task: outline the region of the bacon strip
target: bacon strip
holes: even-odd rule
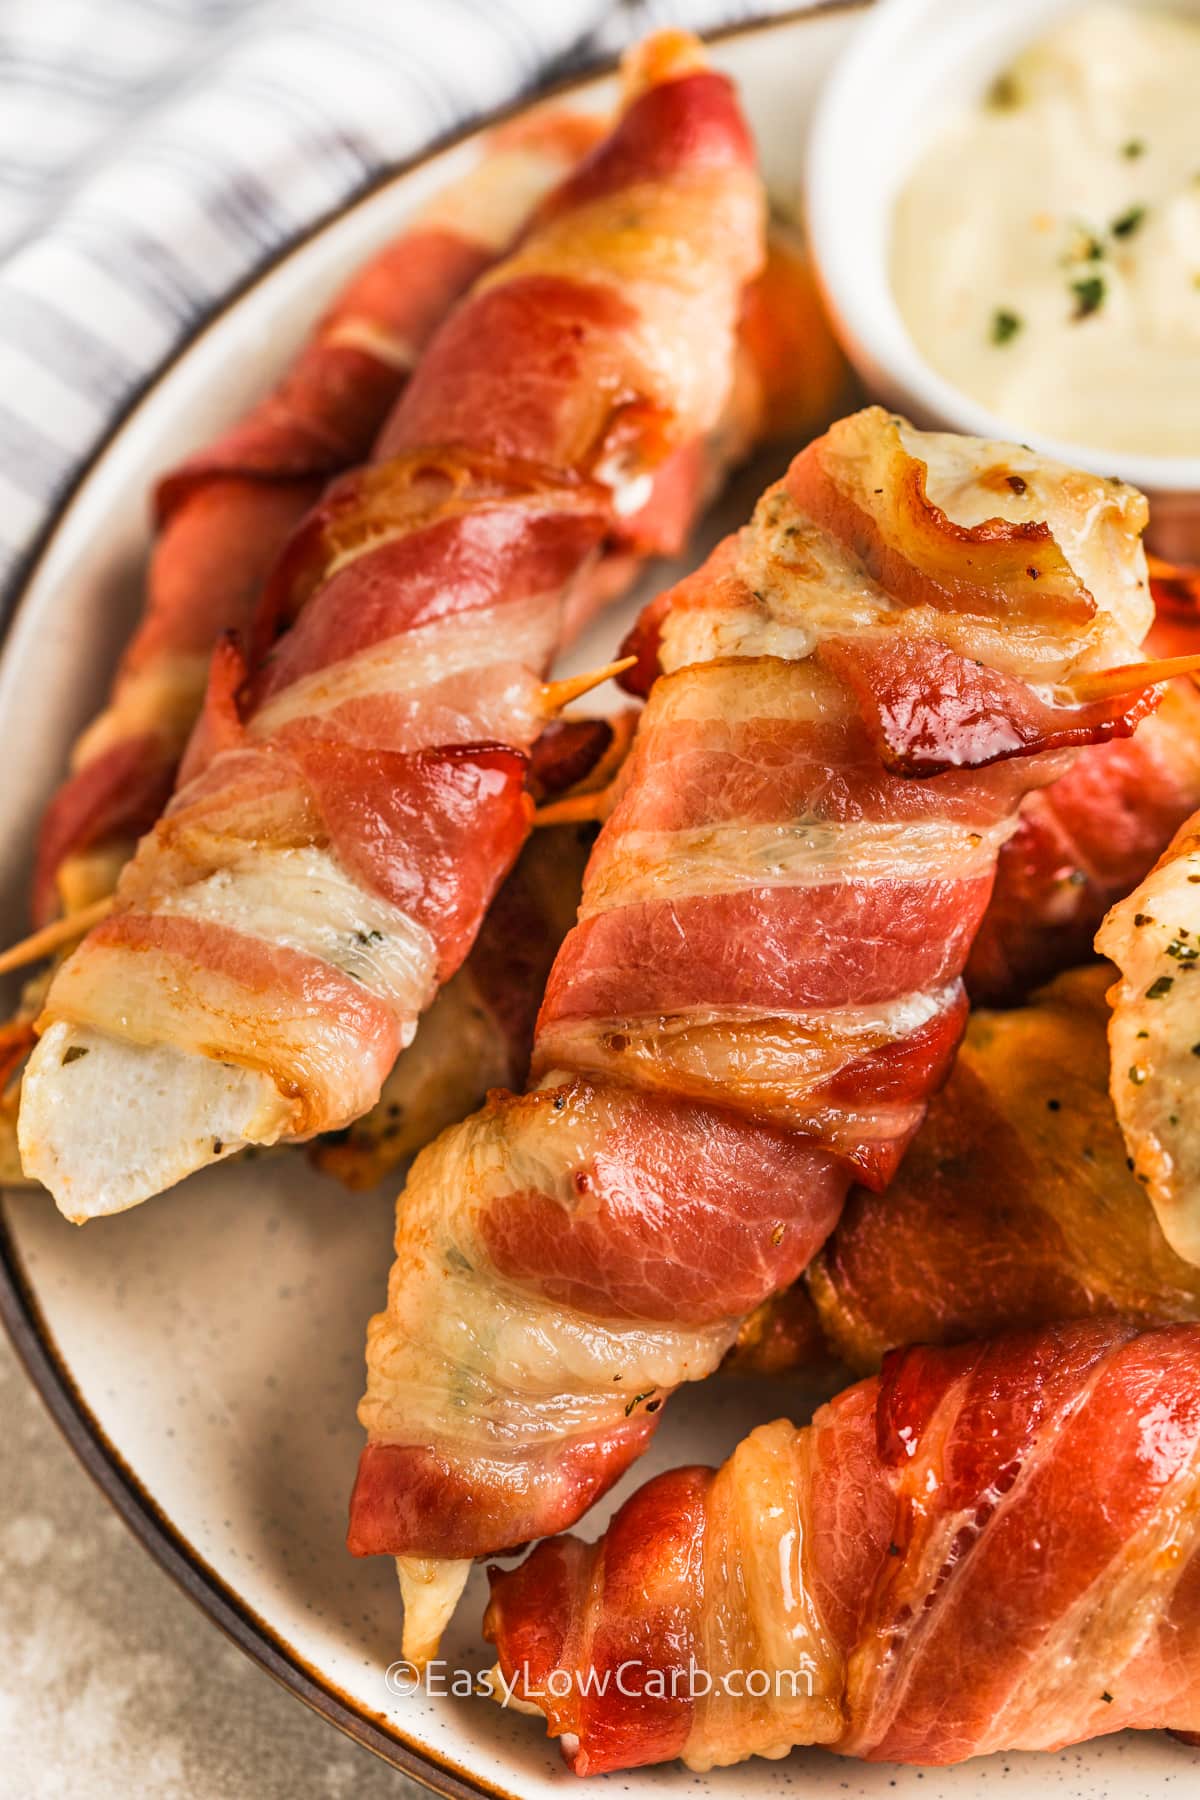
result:
[[[1093,572],[1088,606],[1036,612],[1019,582],[1010,630],[998,598],[1012,558],[1000,523],[971,541],[981,612],[952,611],[911,580],[898,596],[876,584],[851,532],[839,539],[800,509],[809,462],[853,471],[873,465],[878,440],[925,472],[922,483],[968,517],[984,503],[963,471],[993,468],[1001,447],[927,438],[870,410],[832,428],[761,501],[753,522],[653,612],[662,665],[623,776],[623,794],[589,861],[578,923],[555,960],[538,1024],[530,1094],[501,1096],[418,1158],[401,1204],[387,1309],[369,1327],[367,1395],[359,1413],[370,1437],[351,1510],[351,1549],[452,1562],[498,1550],[576,1517],[638,1452],[670,1388],[712,1371],[735,1336],[739,1319],[805,1267],[835,1221],[851,1177],[886,1186],[948,1066],[966,1013],[960,972],[988,896],[995,856],[1023,792],[1062,769],[1057,751],[911,780],[882,763],[862,694],[819,654],[825,637],[883,633],[941,655],[940,631],[998,657],[1015,685],[1022,646],[1042,681],[1099,657],[1124,659],[1148,621],[1135,498],[1104,483],[1042,465],[1029,469],[1060,535]],[[419,1642],[434,1634],[423,1608]]]
[[[1061,976],[1026,1005],[1007,1012],[974,1011],[951,1075],[930,1109],[886,1196],[855,1187],[829,1240],[809,1268],[800,1289],[766,1304],[750,1322],[731,1358],[735,1370],[778,1373],[835,1356],[858,1373],[877,1369],[886,1351],[909,1342],[948,1343],[1073,1318],[1118,1315],[1146,1324],[1200,1319],[1200,1272],[1173,1253],[1158,1226],[1142,1185],[1131,1172],[1108,1094],[1106,969],[1096,964]]]
[[[524,222],[563,169],[586,155],[605,129],[600,119],[546,107],[492,132],[481,162],[351,279],[281,382],[247,417],[158,483],[156,507],[160,537],[152,555],[144,617],[122,660],[105,711],[78,741],[71,774],[49,804],[40,832],[34,887],[34,917],[41,924],[59,907],[74,912],[112,889],[124,862],[164,809],[200,703],[208,651],[222,632],[246,630],[277,554],[327,478],[364,458],[381,422],[444,313]],[[845,378],[844,364],[822,311],[808,260],[790,228],[774,222],[763,273],[744,290],[735,392],[727,417],[728,444],[709,446],[707,461],[718,465],[741,452],[739,437],[797,437],[826,421]],[[693,457],[681,456],[657,483],[663,506],[679,517],[712,479]],[[614,586],[633,571],[613,569]]]
[[[73,912],[112,889],[121,866],[161,813],[172,791],[177,764],[199,709],[210,651],[222,632],[247,630],[271,568],[293,529],[331,476],[363,460],[425,345],[448,311],[510,239],[557,180],[593,146],[604,127],[596,120],[548,107],[492,134],[480,164],[446,191],[354,276],[330,306],[277,386],[213,443],[161,478],[155,493],[156,540],[149,567],[144,613],[119,667],[106,708],[75,744],[70,775],[49,804],[40,830],[34,882],[34,920],[44,924],[59,907]]]
[[[1001,851],[992,899],[968,961],[966,979],[973,1000],[987,1004],[1011,1004],[1058,971],[1086,960],[1105,912],[1143,880],[1174,834],[1200,803],[1200,695],[1191,679],[1170,684],[1157,711],[1143,721],[1134,736],[1086,748],[1060,781],[1028,797],[1022,806],[1017,830]],[[1152,656],[1181,655],[1200,648],[1200,618],[1194,598],[1182,599],[1166,575],[1152,578],[1157,620],[1146,645]]]
[[[504,1688],[543,1713],[570,1767],[582,1776],[679,1758],[698,1771],[811,1743],[873,1761],[944,1765],[1001,1750],[1050,1750],[1129,1727],[1194,1733],[1200,1726],[1200,1324],[1145,1331],[1113,1319],[1061,1325],[980,1345],[898,1351],[877,1376],[842,1394],[800,1431],[782,1421],[754,1431],[720,1470],[688,1469],[657,1477],[624,1505],[598,1544],[554,1538],[511,1573],[494,1569],[485,1633],[497,1645]]]
[[[420,1013],[461,960],[528,827],[520,793],[522,760],[544,726],[540,680],[572,613],[577,618],[600,550],[637,554],[676,543],[690,513],[672,472],[666,513],[658,503],[656,476],[699,446],[722,417],[731,391],[741,289],[762,260],[762,192],[731,84],[695,64],[690,46],[651,45],[631,65],[642,88],[573,181],[547,201],[514,253],[485,277],[436,335],[378,440],[373,465],[336,483],[294,538],[275,569],[260,618],[259,641],[289,627],[239,695],[241,741],[193,742],[181,791],[124,876],[109,931],[118,941],[141,913],[174,914],[181,889],[196,897],[215,963],[235,950],[230,931],[277,940],[283,925],[245,918],[267,851],[299,858],[329,907],[305,926],[303,950],[336,959],[365,923],[353,910],[354,893],[385,906],[374,923],[389,969],[364,978],[393,1013],[395,1047],[408,1043]],[[224,1119],[220,1142],[266,1141],[344,1126],[377,1098],[378,1045],[347,1054],[339,1103],[334,1082],[306,1092],[302,1044],[273,1054],[271,1012],[249,986],[218,1051],[181,1032],[172,1006],[130,1022],[114,963],[109,979],[52,986],[21,1109],[22,1158],[74,1216],[134,1202],[198,1165],[165,1134],[153,1186],[90,1171],[69,1094],[91,1089],[99,1064],[76,1080],[63,1060],[72,1031],[270,1070],[276,1093],[259,1086],[243,1129]],[[195,1068],[195,1093],[225,1114],[211,1069]],[[162,964],[163,979],[177,979],[179,956]]]
[[[355,1188],[371,1186],[481,1100],[489,1087],[519,1082],[526,1072],[534,1017],[550,959],[571,921],[583,867],[571,834],[551,833],[551,841],[527,851],[528,869],[513,878],[512,894],[498,896],[494,930],[486,921],[477,958],[443,990],[416,1039],[389,1074],[376,1107],[312,1151],[317,1165]],[[795,235],[778,220],[772,224],[763,272],[744,292],[734,390],[725,422],[705,451],[708,472],[699,474],[691,457],[675,458],[671,483],[659,477],[660,490],[684,482],[688,494],[707,490],[723,463],[741,453],[746,441],[761,435],[798,437],[828,418],[846,370],[817,299],[811,268]],[[133,736],[92,761],[79,781],[92,831],[105,846],[91,858],[70,862],[72,890],[84,896],[113,880],[133,844],[110,832],[101,808],[111,806],[129,828],[149,829],[168,797],[172,766],[160,755],[161,737]],[[210,680],[205,735],[216,729],[223,744],[238,740],[235,695],[245,674],[239,662],[230,686]],[[23,1181],[16,1141],[19,1081],[7,1093],[0,1123],[10,1181]],[[550,726],[535,746],[531,781],[536,795],[551,742],[582,742],[574,722]],[[537,127],[554,136],[554,117],[544,112],[495,135],[501,146]],[[608,556],[606,578],[616,592],[637,566],[629,557]],[[182,739],[195,708],[190,694],[163,692],[182,711],[171,733]],[[487,195],[488,183],[512,171],[512,157],[497,156],[474,179]],[[381,259],[380,278],[402,272],[406,239]],[[30,1019],[21,1023],[22,1062],[35,1040]],[[583,773],[583,764],[550,784],[556,792]],[[560,114],[564,150],[577,123]],[[591,141],[592,121],[578,121],[578,135]],[[553,842],[562,846],[561,867],[550,854]],[[85,862],[91,888],[77,885]],[[606,731],[597,720],[583,732]],[[357,703],[361,721],[368,703]],[[499,212],[512,212],[507,197]]]
[[[594,828],[569,825],[535,831],[485,917],[470,956],[424,1015],[415,1039],[385,1079],[377,1106],[340,1133],[316,1140],[308,1155],[316,1166],[353,1189],[369,1188],[483,1101],[489,1088],[520,1083],[527,1073],[538,1004],[553,958],[573,921]],[[552,724],[533,747],[531,781],[538,799],[603,780],[618,767],[626,732],[601,719],[571,719]]]

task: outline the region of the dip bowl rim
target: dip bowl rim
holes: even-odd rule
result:
[[[817,102],[809,139],[805,199],[811,253],[831,319],[851,363],[871,394],[921,426],[1022,444],[1037,453],[1129,483],[1158,503],[1151,522],[1157,536],[1164,531],[1174,552],[1200,558],[1200,455],[1149,455],[1061,438],[991,410],[929,365],[908,331],[892,288],[889,265],[890,231],[894,200],[922,145],[906,127],[929,129],[983,89],[1016,53],[1084,0],[878,0],[864,14]],[[1200,0],[1121,0],[1124,5],[1182,12],[1200,22]],[[1178,542],[1180,525],[1187,525],[1182,549]]]

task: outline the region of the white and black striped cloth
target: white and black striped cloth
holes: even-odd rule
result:
[[[122,406],[222,295],[281,245],[390,165],[569,67],[600,59],[649,28],[681,21],[701,28],[780,10],[787,0],[4,0],[0,7],[0,620],[4,619],[24,562],[54,504]]]

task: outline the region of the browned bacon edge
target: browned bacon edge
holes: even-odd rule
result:
[[[494,1570],[484,1634],[496,1644],[504,1683],[542,1709],[574,1772],[593,1774],[684,1757],[697,1767],[812,1741],[871,1760],[938,1765],[1005,1748],[1048,1749],[1130,1727],[1171,1729],[1191,1743],[1200,1727],[1200,1555],[1193,1521],[1200,1492],[1200,1324],[1141,1331],[1124,1320],[1080,1322],[951,1349],[910,1348],[889,1356],[882,1373],[839,1396],[802,1431],[763,1427],[722,1471],[683,1469],[653,1479],[622,1507],[598,1543],[550,1539],[514,1571]],[[722,1677],[725,1639],[705,1629],[719,1606],[738,1649],[797,1606],[795,1558],[799,1544],[810,1628],[796,1642],[814,1670],[814,1694],[790,1705],[737,1696],[707,1703],[690,1668]],[[800,1502],[755,1509],[765,1461],[797,1484]],[[733,1511],[753,1468],[759,1486]],[[1143,1608],[1135,1631],[1128,1609]]]

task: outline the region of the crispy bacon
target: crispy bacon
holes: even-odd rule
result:
[[[1106,970],[1097,965],[1063,975],[1025,1006],[1001,1013],[974,1012],[946,1087],[936,1097],[886,1196],[853,1189],[836,1229],[804,1277],[827,1345],[856,1372],[876,1369],[887,1350],[909,1342],[951,1342],[1069,1318],[1116,1314],[1147,1324],[1200,1318],[1200,1273],[1173,1253],[1157,1224],[1143,1186],[1127,1167],[1125,1146],[1108,1098]],[[799,1334],[793,1367],[819,1354],[818,1337]],[[755,1323],[757,1338],[769,1343],[777,1331],[769,1307]],[[786,1308],[778,1331],[796,1333]],[[775,1368],[788,1360],[777,1347]],[[753,1339],[743,1362],[753,1362]]]
[[[368,1186],[481,1101],[489,1086],[518,1083],[526,1073],[536,1007],[554,950],[572,921],[583,866],[574,833],[555,832],[527,853],[527,867],[498,898],[471,964],[443,990],[414,1043],[390,1073],[376,1109],[313,1148],[314,1161],[353,1187]],[[645,540],[674,550],[684,522],[713,484],[715,473],[759,436],[798,437],[829,418],[846,369],[819,303],[810,265],[794,232],[774,221],[762,274],[744,290],[734,392],[720,429],[704,447],[686,446],[655,479],[652,497],[638,512],[637,529]],[[42,855],[80,902],[114,883],[135,834],[149,830],[170,797],[175,758],[163,755],[161,734],[122,737],[91,761],[46,822]],[[210,512],[197,457],[187,466],[198,479],[171,496],[173,509],[198,531],[195,553],[171,554],[163,566],[176,585],[141,633],[150,649],[166,641],[154,626],[189,635],[198,658],[206,647],[206,634],[225,626],[222,525],[234,508],[222,494]],[[598,121],[546,110],[494,133],[490,144],[504,153],[487,160],[465,192],[515,182],[519,193],[540,176],[535,152],[584,155],[601,128]],[[572,785],[611,734],[599,720],[551,723],[534,746],[528,784],[536,799]],[[197,761],[240,738],[239,696],[246,685],[246,666],[227,641],[219,645],[193,755]],[[344,320],[396,304],[390,288],[406,268],[408,233],[353,281],[335,311]],[[637,569],[634,556],[613,550],[564,619],[567,637],[607,591],[618,594]],[[264,472],[268,448],[295,469],[299,454],[282,443],[279,427],[291,416],[275,408],[256,444],[258,470]],[[89,819],[94,853],[66,864],[57,830],[72,831],[71,814]],[[1,1120],[8,1180],[22,1180],[16,1142],[17,1082]],[[194,689],[175,687],[162,693],[163,709],[179,709],[172,736],[181,742],[195,709]],[[438,264],[435,232],[421,236],[417,270]],[[244,493],[250,514],[269,505],[262,481]],[[342,718],[362,729],[373,702],[360,700]],[[515,196],[503,192],[497,218],[514,216]],[[464,677],[440,685],[449,707]],[[442,215],[444,267],[454,242]],[[270,641],[269,615],[259,606],[260,631]],[[35,1040],[27,1022],[21,1035],[26,1054]],[[227,467],[236,431],[221,441]],[[450,200],[456,228],[468,223]],[[212,551],[218,566],[197,563]]]
[[[288,1102],[296,1136],[308,1134],[325,1116],[339,1117],[370,1104],[401,1046],[394,1010],[356,974],[306,950],[186,916],[131,912],[109,919],[94,929],[89,956],[70,958],[56,979],[59,1019],[95,1021],[94,1029],[119,1028],[130,1019],[140,1042],[168,1041],[186,1051],[264,1072]],[[259,1026],[253,1046],[246,1045],[240,1019],[247,1004],[255,1007]]]
[[[495,1551],[541,1529],[538,1498],[556,1527],[620,1474],[644,1439],[628,1422],[717,1365],[745,1315],[806,1265],[834,1222],[852,1175],[886,1186],[947,1068],[966,1013],[960,972],[988,895],[995,857],[1023,792],[1062,769],[1058,752],[910,779],[884,765],[863,693],[820,654],[828,638],[883,636],[928,651],[935,695],[945,628],[956,655],[973,640],[1015,689],[1033,672],[1046,685],[1098,658],[1127,661],[1147,623],[1136,499],[1106,483],[1041,464],[1025,465],[1061,537],[1092,574],[1087,606],[1041,609],[1018,577],[1011,622],[1000,605],[1012,550],[999,522],[971,538],[972,574],[943,606],[950,562],[923,530],[914,553],[939,571],[931,598],[914,578],[886,592],[860,558],[856,530],[841,539],[797,505],[805,465],[875,469],[879,445],[922,472],[918,488],[964,516],[1003,503],[972,491],[968,469],[992,470],[1002,447],[928,438],[872,410],[835,426],[760,503],[753,522],[655,609],[661,663],[613,811],[589,862],[579,920],[554,963],[537,1029],[530,1094],[500,1096],[421,1156],[401,1201],[388,1307],[369,1327],[365,1473],[351,1505],[351,1548],[428,1561]],[[410,1642],[435,1636],[426,1605]],[[496,1492],[485,1485],[497,1463],[511,1472]]]
[[[284,552],[266,595],[267,637],[289,627],[237,697],[242,739],[216,752],[203,733],[188,755],[188,780],[125,874],[105,943],[107,981],[71,977],[51,989],[41,1024],[53,1041],[30,1061],[21,1118],[23,1160],[79,1215],[89,1204],[64,1052],[69,1032],[209,1055],[166,1004],[133,1023],[121,1005],[117,946],[144,914],[166,914],[166,935],[181,933],[180,915],[208,938],[205,966],[219,965],[230,933],[292,947],[351,971],[392,1014],[393,1029],[365,1047],[336,1104],[324,1079],[309,1094],[294,1058],[274,1053],[274,1010],[250,987],[242,1009],[230,1001],[244,1047],[219,1053],[237,1069],[291,1073],[278,1095],[259,1084],[243,1130],[222,1117],[221,1146],[342,1127],[366,1109],[385,1048],[406,1045],[420,1013],[461,961],[525,834],[516,767],[547,723],[540,682],[601,548],[648,549],[628,528],[673,454],[708,437],[732,394],[740,293],[762,258],[762,193],[731,84],[664,57],[595,153],[601,191],[576,203],[551,199],[518,244],[439,330],[380,435],[372,465],[341,480]],[[164,1139],[131,1182],[127,1205],[197,1165],[164,1127]],[[299,880],[322,901],[297,922],[282,897]],[[545,359],[538,346],[550,319],[563,353]],[[648,170],[621,146],[659,143]],[[122,1178],[106,1186],[105,1206],[118,1205]],[[161,978],[177,982],[180,958],[168,957]],[[95,948],[85,939],[72,962],[85,964]]]
[[[352,278],[278,388],[206,451],[196,453],[157,485],[158,539],[151,564],[145,616],[123,659],[107,710],[75,750],[73,773],[47,808],[38,843],[34,912],[40,924],[59,906],[75,911],[114,886],[121,866],[164,808],[200,702],[206,653],[221,634],[255,620],[263,649],[279,621],[258,600],[279,551],[326,477],[363,458],[382,417],[450,303],[467,288],[561,168],[584,157],[604,128],[599,119],[546,107],[492,133],[481,165]],[[717,472],[756,439],[796,437],[828,419],[846,368],[819,303],[810,264],[790,227],[774,223],[763,273],[743,291],[735,393],[714,442],[683,446],[656,475],[651,495],[625,528],[646,549],[676,553]],[[626,587],[637,566],[613,550],[567,619],[568,636],[603,598]]]
[[[1200,696],[1190,678],[1171,682],[1158,709],[1143,721],[1133,737],[1088,747],[1058,782],[1030,796],[1022,805],[1017,831],[1001,851],[992,899],[969,958],[966,977],[972,999],[987,1004],[1011,1004],[1056,972],[1087,959],[1104,913],[1144,878],[1173,835],[1200,803]],[[1195,601],[1182,599],[1165,575],[1152,579],[1157,619],[1146,645],[1151,655],[1164,657],[1192,652],[1200,645],[1200,630]]]
[[[512,1696],[542,1712],[570,1767],[581,1776],[679,1758],[696,1771],[814,1743],[873,1761],[942,1765],[1005,1749],[1050,1750],[1125,1728],[1200,1729],[1200,1324],[1141,1331],[1125,1320],[1082,1321],[958,1348],[897,1351],[877,1376],[842,1394],[800,1431],[781,1421],[754,1431],[720,1470],[684,1469],[658,1477],[625,1503],[598,1544],[553,1538],[511,1573],[494,1569],[485,1633],[497,1645],[499,1673]]]
[[[450,1125],[481,1104],[490,1088],[521,1083],[527,1074],[539,999],[556,951],[573,922],[594,827],[570,824],[536,830],[488,911],[471,952],[459,973],[445,985],[422,1021],[415,1040],[386,1077],[377,1105],[343,1131],[319,1139],[308,1154],[316,1166],[353,1189],[370,1188]],[[632,733],[633,714],[615,719],[569,718],[554,721],[531,748],[528,786],[538,801],[573,790],[581,794],[613,777]]]
[[[526,757],[503,745],[460,745],[403,754],[307,740],[291,752],[314,799],[334,855],[353,880],[384,897],[427,932],[437,947],[437,975],[443,981],[461,964],[491,897],[495,868],[510,867],[527,832],[532,805],[524,791]]]
[[[603,128],[599,121],[546,108],[492,135],[481,164],[440,196],[402,233],[350,279],[279,382],[243,419],[161,479],[155,491],[157,537],[149,568],[144,615],[122,659],[106,709],[76,743],[70,775],[49,805],[39,837],[34,884],[34,919],[42,924],[60,907],[71,912],[108,892],[139,838],[152,827],[170,795],[179,758],[200,707],[208,655],[223,631],[248,629],[268,575],[284,543],[330,477],[364,458],[427,341],[457,298],[467,290],[560,176],[589,151]]]
[[[852,1190],[833,1233],[796,1288],[765,1303],[750,1317],[725,1365],[734,1372],[777,1374],[839,1360],[858,1373],[877,1369],[886,1351],[909,1342],[949,1343],[1072,1318],[1118,1315],[1146,1324],[1200,1319],[1200,1272],[1173,1252],[1156,1220],[1143,1184],[1132,1172],[1109,1097],[1107,969],[1096,963],[1061,976],[1025,1005],[1002,1012],[974,1011],[953,1067],[885,1196],[860,1186]]]
[[[527,1074],[538,1002],[555,953],[573,921],[593,831],[591,827],[566,825],[535,831],[487,913],[469,957],[423,1017],[415,1038],[385,1079],[377,1105],[343,1131],[318,1139],[308,1154],[318,1168],[354,1189],[369,1188],[481,1103],[490,1088],[519,1084]],[[551,792],[572,784],[561,777],[576,766],[575,751],[549,770],[543,757],[542,776],[552,773]],[[603,722],[586,721],[589,733]]]
[[[981,768],[1000,760],[1071,746],[1097,745],[1115,737],[1128,737],[1157,702],[1155,690],[1146,688],[1129,704],[1105,701],[1082,705],[1055,704],[1042,698],[1026,683],[937,645],[880,640],[864,643],[830,637],[820,647],[821,660],[844,680],[857,700],[882,764],[904,774],[925,776],[958,767]]]
[[[870,410],[809,447],[760,506],[756,545],[743,577],[771,618],[757,630],[794,654],[851,641],[857,659],[882,667],[881,645],[911,668],[910,644],[923,644],[951,675],[955,716],[934,756],[908,767],[901,738],[892,753],[897,767],[921,775],[937,765],[967,768],[1025,753],[1025,729],[1006,746],[972,740],[976,722],[969,706],[962,720],[960,658],[976,666],[978,679],[1000,690],[1025,719],[1053,701],[1054,728],[1044,733],[1047,749],[1069,728],[1069,742],[1099,741],[1120,730],[1131,696],[1097,710],[1070,706],[1057,693],[1084,667],[1120,665],[1131,640],[1143,637],[1149,604],[1144,558],[1134,567],[1127,554],[1128,537],[1145,529],[1145,498],[1118,483],[1099,490],[1093,478],[1005,444],[928,433],[924,473],[910,474],[904,422]],[[744,654],[731,546],[720,564],[647,609],[625,648],[640,659],[624,680],[633,692],[644,692],[661,660],[673,667],[692,659],[695,645],[716,642],[725,654]],[[878,746],[888,746],[887,693],[876,696],[863,679],[856,695]],[[1013,550],[1030,535],[1053,548],[1032,571]],[[844,530],[854,560],[850,574],[832,525]],[[791,591],[803,597],[803,621],[795,622],[785,599]],[[865,533],[860,521],[875,506],[886,522]],[[949,517],[953,528],[938,542],[939,520]],[[1064,572],[1063,543],[1071,544],[1073,564]],[[1012,584],[1011,604],[1005,612],[999,597]],[[1090,502],[1096,511],[1084,530],[1084,508]],[[1108,594],[1108,603],[1097,608],[1094,590]],[[927,700],[937,691],[932,663]]]
[[[1067,621],[1080,628],[1096,617],[1096,602],[1045,518],[1014,519],[1001,513],[970,521],[954,518],[929,492],[929,470],[906,454],[897,420],[890,429],[877,432],[873,440],[821,440],[793,464],[785,483],[790,496],[813,524],[852,546],[866,576],[909,607],[973,615],[999,614],[1019,630],[1027,623]]]
[[[573,922],[593,827],[566,825],[535,831],[483,920],[476,942],[459,973],[443,987],[421,1023],[416,1038],[385,1079],[377,1105],[343,1131],[318,1140],[308,1154],[316,1166],[353,1189],[368,1188],[483,1101],[489,1088],[520,1083],[527,1073],[538,1002],[555,953]],[[574,789],[582,791],[620,763],[626,722],[572,717],[553,722],[531,750],[529,784],[538,800]]]

